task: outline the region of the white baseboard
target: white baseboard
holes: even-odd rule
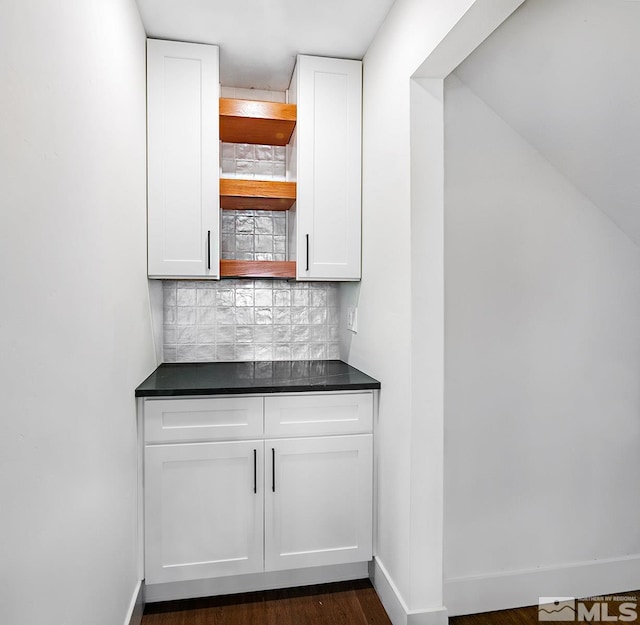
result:
[[[447,625],[448,619],[448,613],[446,607],[441,607],[433,609],[415,610],[410,610],[401,595],[385,568],[380,560],[376,557],[370,565],[370,577],[377,593],[393,625]]]
[[[368,562],[355,563],[262,573],[179,582],[145,585],[144,590],[144,599],[145,603],[211,596],[223,595],[274,589],[344,581],[368,578]]]
[[[123,625],[140,625],[142,620],[143,612],[144,608],[142,586],[142,581],[138,581],[132,595],[132,597],[128,611]]]
[[[444,588],[444,600],[451,616],[478,613],[533,605],[537,605],[539,596],[547,596],[585,597],[614,594],[637,589],[640,585],[640,555],[629,557],[576,563],[563,566],[450,579],[445,579]]]

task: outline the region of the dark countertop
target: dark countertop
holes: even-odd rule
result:
[[[340,360],[315,360],[308,361],[207,362],[195,363],[163,363],[143,382],[139,385],[135,392],[136,397],[266,393],[324,391],[380,389],[381,383]]]

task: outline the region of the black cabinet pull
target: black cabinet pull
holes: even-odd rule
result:
[[[253,451],[253,473],[254,485],[253,490],[255,495],[257,492],[257,451],[255,448]]]
[[[276,474],[275,459],[275,450],[276,449],[272,448],[272,492],[275,492],[275,478]]]
[[[309,234],[305,234],[306,240],[306,271],[309,271]]]
[[[210,271],[211,267],[211,244],[210,246],[211,240],[211,232],[209,229],[207,232],[207,267]]]

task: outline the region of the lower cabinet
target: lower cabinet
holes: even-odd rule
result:
[[[147,446],[145,451],[145,575],[147,583],[169,582],[263,571],[263,512],[262,477],[263,441],[241,441]]]
[[[147,584],[172,582],[365,561],[372,558],[372,396],[371,392],[308,395],[304,394],[262,398],[214,398],[145,400],[145,419],[149,419],[147,444],[144,449],[145,533],[145,578]],[[248,404],[251,409],[247,430],[251,440],[198,440],[205,437],[214,438],[233,414],[247,414]],[[157,444],[159,423],[172,424],[163,430],[163,442]],[[176,442],[166,441],[172,430]],[[270,438],[270,432],[280,432],[279,438]],[[255,418],[260,405],[262,419]],[[195,440],[185,441],[190,431]],[[201,432],[203,421],[208,428]]]
[[[265,492],[265,570],[271,571],[369,560],[372,556],[372,435],[362,435],[266,441],[266,456],[272,475],[267,477]]]

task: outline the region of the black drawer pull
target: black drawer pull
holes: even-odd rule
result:
[[[309,271],[309,234],[305,234],[306,240],[306,271]]]
[[[253,490],[255,495],[257,492],[257,451],[255,448],[253,451],[253,473],[254,485]]]
[[[275,450],[276,449],[272,448],[272,492],[275,492],[276,488],[275,487],[276,471]]]

